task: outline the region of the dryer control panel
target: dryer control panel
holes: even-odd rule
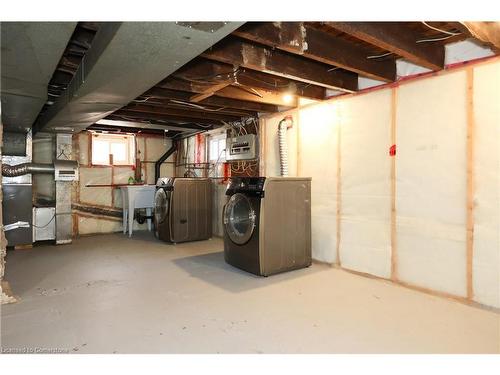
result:
[[[232,177],[227,187],[226,191],[226,195],[232,195],[236,193],[243,193],[251,196],[264,197],[264,187],[265,177]]]

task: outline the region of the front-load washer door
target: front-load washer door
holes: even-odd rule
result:
[[[155,224],[158,225],[163,223],[167,217],[169,210],[169,198],[166,191],[161,188],[156,191],[155,195],[154,208],[154,214]]]
[[[224,208],[224,224],[227,235],[235,244],[242,245],[249,241],[254,231],[256,220],[255,212],[248,197],[240,193],[233,194]]]

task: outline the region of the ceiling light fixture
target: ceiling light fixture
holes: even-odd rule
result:
[[[294,98],[294,96],[293,95],[289,93],[285,93],[282,97],[283,100],[285,104],[289,104],[293,102]]]

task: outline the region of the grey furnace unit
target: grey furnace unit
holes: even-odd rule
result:
[[[311,266],[311,178],[278,177],[274,178],[256,177],[236,177],[231,179],[226,191],[228,200],[224,208],[223,218],[224,230],[224,256],[227,263],[251,273],[266,276],[273,274]]]
[[[212,202],[213,198],[212,187],[212,181],[208,178],[173,178],[159,178],[157,182],[157,190],[155,194],[154,214],[155,234],[161,240],[173,243],[208,239],[212,237]]]

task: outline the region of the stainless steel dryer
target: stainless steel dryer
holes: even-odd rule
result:
[[[238,177],[231,179],[226,191],[226,195],[228,199],[223,211],[224,235],[224,255],[227,263],[254,274],[266,276],[277,273],[305,267],[311,265],[311,179],[286,177],[272,178],[258,177],[254,178]]]
[[[157,182],[157,190],[155,194],[154,220],[156,237],[162,240],[173,243],[208,239],[212,237],[212,184],[210,179],[206,178],[160,178]]]

